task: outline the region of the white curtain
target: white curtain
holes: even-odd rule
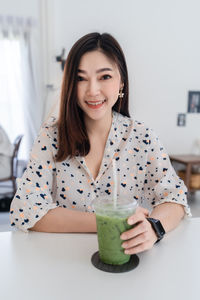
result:
[[[12,17],[0,16],[0,122],[8,134],[9,137],[12,143],[18,134],[24,134],[23,142],[20,153],[20,158],[24,159],[28,159],[29,153],[42,121],[43,109],[43,101],[41,101],[41,94],[39,82],[41,73],[38,68],[38,56],[39,41],[35,30],[37,25],[30,19],[25,19],[17,17]]]

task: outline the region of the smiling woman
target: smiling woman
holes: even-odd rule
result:
[[[133,228],[121,234],[122,244],[125,254],[134,254],[151,248],[155,242],[161,240],[164,234],[177,226],[185,214],[190,215],[190,209],[187,204],[187,190],[183,182],[175,173],[165,149],[154,132],[143,123],[131,119],[129,115],[128,100],[128,75],[124,55],[117,41],[109,34],[91,33],[78,40],[70,51],[65,66],[62,88],[59,120],[54,119],[42,128],[33,148],[28,166],[19,184],[19,188],[11,205],[11,224],[25,231],[32,230],[47,232],[96,232],[96,221],[92,204],[95,198],[104,198],[113,199],[114,190],[114,177],[118,176],[118,194],[122,198],[137,202],[139,206],[134,215],[130,216],[127,221]],[[112,165],[113,160],[115,161],[116,171],[114,176]]]
[[[98,89],[101,89],[101,86],[95,86],[96,82],[91,82],[96,80],[97,82],[102,83],[101,81],[105,81],[109,79],[112,79],[112,74],[113,70],[112,69],[107,67],[108,68],[104,68],[98,69],[94,73],[95,77],[93,78],[95,79],[84,77],[79,75],[78,77],[78,81],[88,81],[87,86],[85,84],[85,90],[87,87],[87,93],[86,98],[85,102],[89,107],[93,109],[97,109],[101,107],[106,101],[106,99],[101,100],[98,98],[100,98]],[[98,60],[98,56],[102,54],[102,58],[107,60],[106,56],[97,51],[94,52],[90,54],[95,56],[95,62],[99,61]],[[79,84],[78,87],[78,99],[82,98],[81,97],[81,91],[83,94],[84,88],[84,86]],[[78,70],[78,74],[83,74],[87,75],[87,72],[83,70],[79,69]],[[93,89],[93,85],[94,87],[94,93],[92,93]],[[83,61],[85,56],[85,54],[82,59]],[[79,104],[81,107],[80,101],[79,99]],[[95,76],[101,74],[97,77]],[[107,63],[108,62],[104,63],[107,64]],[[109,80],[108,83],[110,83]],[[91,96],[91,101],[90,99]]]
[[[102,122],[109,122],[111,126],[112,112],[112,108],[117,101],[119,94],[119,90],[123,88],[123,84],[121,80],[119,71],[116,65],[110,60],[101,52],[97,50],[84,54],[80,62],[80,66],[78,70],[78,79],[77,90],[78,104],[84,113],[84,121],[87,128],[87,119],[92,120],[98,120]],[[81,77],[80,74],[84,74],[84,76]],[[104,68],[100,68],[101,66],[105,66]]]
[[[62,89],[60,114],[58,122],[59,133],[58,142],[59,148],[56,160],[61,161],[69,155],[72,156],[79,154],[84,156],[88,154],[90,149],[90,144],[88,136],[88,129],[87,122],[92,120],[92,118],[99,118],[102,122],[106,121],[107,126],[106,131],[108,131],[111,124],[111,113],[112,109],[124,115],[129,117],[128,102],[128,73],[125,58],[122,50],[119,44],[111,35],[107,34],[92,33],[84,36],[76,42],[70,51],[65,65]],[[123,100],[119,95],[123,91]],[[103,115],[107,116],[105,120],[101,119]],[[65,136],[61,133],[65,131]]]
[[[79,108],[80,107],[84,117],[84,125],[90,141],[90,148],[85,157],[85,160],[94,178],[96,178],[98,174],[103,156],[107,138],[111,127],[112,119],[112,109],[119,97],[119,91],[123,89],[123,83],[116,63],[99,50],[91,51],[83,55],[81,59],[78,71],[77,96]],[[96,146],[98,146],[98,151],[96,150]]]

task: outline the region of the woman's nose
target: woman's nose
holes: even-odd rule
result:
[[[92,80],[88,82],[87,94],[90,96],[95,96],[99,94],[100,88],[99,84],[96,80]]]

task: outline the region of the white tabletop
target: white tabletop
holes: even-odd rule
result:
[[[66,299],[73,300],[79,299],[96,300],[116,300],[120,299],[155,300],[184,300],[188,299],[195,300],[200,299],[199,287],[200,283],[199,275],[200,271],[200,218],[183,221],[174,231],[169,233],[161,242],[157,244],[149,251],[139,254],[140,262],[139,266],[130,272],[118,274],[106,273],[95,268],[90,262],[92,254],[98,249],[96,234],[51,234],[31,232],[27,233],[17,232],[8,232],[0,233],[0,299],[5,300],[33,300],[49,300],[53,299],[58,300]]]

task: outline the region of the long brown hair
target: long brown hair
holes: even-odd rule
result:
[[[83,113],[77,102],[77,75],[80,62],[83,55],[88,52],[98,50],[105,54],[110,59],[115,62],[118,67],[121,76],[121,80],[124,84],[123,89],[124,96],[121,102],[119,98],[113,107],[114,110],[124,115],[129,117],[128,98],[128,73],[125,58],[122,49],[118,43],[110,34],[106,33],[101,34],[96,32],[85,35],[74,44],[69,53],[65,64],[61,95],[60,112],[58,122],[58,150],[56,158],[56,161],[62,161],[68,157],[73,157],[77,155],[85,156],[89,153],[90,145],[88,136],[84,122]]]

